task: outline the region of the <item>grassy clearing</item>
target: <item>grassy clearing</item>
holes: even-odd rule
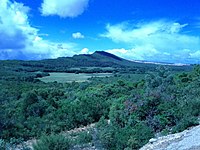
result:
[[[113,71],[115,69],[112,67],[79,67],[81,68],[77,67],[72,68],[74,67],[70,68],[70,70],[87,70],[98,69],[105,70],[109,70]]]
[[[59,83],[72,82],[74,81],[79,82],[83,82],[88,81],[89,78],[96,77],[108,77],[112,76],[112,73],[94,73],[88,74],[82,73],[78,74],[72,73],[50,73],[50,76],[48,76],[41,78],[37,78],[46,83],[51,82],[57,81]]]

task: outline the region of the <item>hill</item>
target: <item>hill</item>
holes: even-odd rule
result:
[[[157,66],[157,64],[150,63],[136,62],[127,60],[114,55],[107,52],[101,51],[97,51],[92,54],[85,54],[75,55],[72,57],[62,57],[55,59],[49,59],[34,61],[1,61],[0,63],[7,67],[7,69],[10,68],[11,70],[18,71],[34,72],[38,71],[47,72],[68,72],[72,73],[76,72],[81,73],[105,72],[126,72],[143,73],[147,71],[154,71]],[[187,70],[191,68],[190,66],[170,66],[173,70],[180,71]]]
[[[104,67],[123,68],[142,68],[146,66],[142,63],[133,62],[119,57],[114,55],[107,52],[101,51],[97,51],[92,54],[85,54],[75,55],[72,57],[61,57],[57,59],[50,59],[39,61],[39,63],[47,64],[51,64],[58,67],[70,68],[83,67]],[[154,67],[156,66],[151,64],[149,65],[148,63],[148,66]]]

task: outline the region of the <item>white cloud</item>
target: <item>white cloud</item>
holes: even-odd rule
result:
[[[184,51],[171,53],[165,52],[161,52],[153,48],[145,47],[147,48],[140,46],[142,47],[138,47],[130,49],[126,49],[122,48],[118,49],[109,49],[104,51],[106,51],[113,54],[129,60],[136,60],[151,61],[162,62],[179,63],[197,63],[199,59],[200,55],[200,51],[196,53],[191,53],[191,51]]]
[[[80,53],[81,54],[89,54],[89,49],[87,48],[83,48]]]
[[[120,49],[113,49],[105,50],[108,52],[122,57],[127,59],[134,60],[142,60],[149,59],[154,56],[158,55],[159,53],[156,49],[146,46],[142,46],[144,47],[138,47],[130,49],[126,49],[122,48]]]
[[[152,59],[156,60],[160,59],[165,60],[170,60],[173,56],[177,61],[182,60],[181,54],[186,48],[191,52],[199,51],[200,47],[200,38],[197,36],[187,35],[182,32],[187,25],[188,24],[182,24],[175,22],[159,20],[160,21],[156,21],[147,23],[141,23],[133,25],[134,24],[124,23],[113,25],[108,24],[106,27],[107,32],[100,36],[108,38],[117,43],[122,43],[126,45],[130,49],[126,49],[126,53],[121,53],[121,55],[124,54],[125,58],[131,59],[141,59],[143,60],[148,59]],[[187,59],[191,59],[191,54],[187,53],[184,58]],[[110,50],[116,54],[118,53],[115,48],[114,50]],[[179,60],[177,56],[181,58]]]
[[[1,0],[0,11],[0,59],[35,59],[50,58],[54,58],[62,56],[70,56],[75,54],[76,49],[74,48],[77,46],[72,43],[57,43],[46,40],[42,39],[44,35],[46,36],[46,34],[39,34],[39,30],[31,26],[28,20],[28,16],[29,8],[23,5],[22,3],[12,2],[8,0]]]
[[[75,52],[74,50],[76,45],[72,43],[64,43],[60,42],[60,43],[53,42],[46,40],[45,40],[41,37],[36,36],[34,40],[32,41],[31,45],[27,45],[26,49],[30,50],[30,53],[25,50],[24,49],[24,53],[28,54],[28,56],[30,60],[31,59],[39,59],[50,58],[54,58],[66,56],[71,56],[75,54]],[[30,54],[31,52],[31,55],[29,55]],[[31,57],[32,55],[32,58]]]
[[[88,5],[89,0],[43,0],[43,2],[41,8],[41,13],[45,16],[53,15],[57,15],[61,17],[77,17],[77,16],[82,14],[87,7]]]
[[[80,32],[75,32],[77,33],[73,33],[72,36],[74,39],[80,39],[84,38],[84,34],[83,36]]]
[[[199,59],[200,57],[200,50],[197,51],[189,54],[191,58],[194,58]]]
[[[30,8],[23,6],[23,4],[17,3],[16,2],[12,3],[6,0],[2,0],[1,2],[0,9],[0,21],[1,19],[0,28],[0,49],[9,49],[14,48],[19,49],[25,47],[26,42],[27,38],[24,33],[25,29],[27,34],[29,33],[29,31],[35,32],[33,30],[35,29],[31,28],[27,28],[28,25],[26,24],[27,16],[26,14]]]

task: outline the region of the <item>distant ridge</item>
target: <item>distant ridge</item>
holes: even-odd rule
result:
[[[157,66],[162,64],[143,62],[139,62],[127,60],[110,53],[103,51],[95,51],[94,53],[90,54],[83,54],[75,55],[71,57],[60,57],[56,59],[47,59],[35,61],[9,61],[9,64],[15,63],[17,62],[19,67],[18,68],[25,71],[32,72],[38,71],[49,72],[90,72],[88,71],[93,72],[97,71],[106,72],[110,71],[133,72],[142,73],[150,71],[154,71]],[[172,68],[173,66],[173,70],[190,70],[191,66],[180,66],[176,65],[172,66],[173,65],[167,65]],[[110,68],[112,69],[106,69],[106,67]],[[165,65],[167,64],[163,64],[161,65]]]

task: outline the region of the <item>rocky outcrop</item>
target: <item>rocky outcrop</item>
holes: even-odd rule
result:
[[[150,139],[148,143],[139,150],[200,150],[200,124],[199,126],[193,127],[189,129],[179,133],[173,134],[172,134],[165,136],[153,139]]]

